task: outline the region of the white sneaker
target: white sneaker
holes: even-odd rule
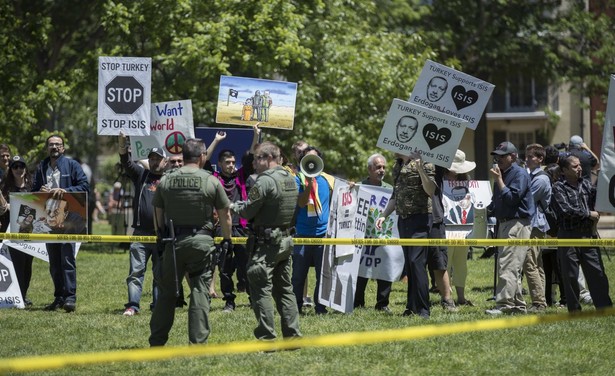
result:
[[[589,295],[586,295],[580,299],[580,302],[583,304],[589,305],[593,305],[593,301],[591,297],[591,295],[587,294]]]
[[[314,305],[312,298],[308,296],[309,297],[304,297],[303,304],[303,306],[308,307],[313,307]]]
[[[485,310],[485,313],[490,315],[492,316],[496,316],[503,315],[503,311],[497,308],[493,308],[495,309],[489,309]]]
[[[127,307],[123,313],[123,316],[134,316],[134,315],[138,314],[138,310],[137,312],[136,309],[132,307],[129,307],[128,309]]]

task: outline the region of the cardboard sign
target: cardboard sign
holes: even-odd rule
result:
[[[0,249],[0,308],[25,308],[23,297],[21,295],[20,287],[15,272],[13,263],[8,249],[4,243]]]
[[[55,199],[51,193],[38,192],[28,193],[15,192],[10,194],[11,211],[10,216],[10,229],[17,229],[11,232],[42,234],[87,234],[87,194],[83,192],[66,192],[62,199]],[[57,240],[48,242],[66,242]]]
[[[455,181],[443,180],[443,198],[444,222],[448,225],[469,225],[473,224],[476,217],[476,209],[485,209],[491,203],[492,197],[491,186],[489,181],[468,180],[464,181],[454,180]]]
[[[410,97],[409,102],[413,104],[418,105],[456,117],[469,123],[468,128],[475,130],[483,114],[495,87],[494,85],[464,73],[429,60],[427,60]]]
[[[258,123],[260,128],[277,128],[291,130],[293,129],[297,88],[297,84],[290,82],[228,76],[222,75],[220,81],[216,119],[217,123],[251,126]]]
[[[193,116],[191,100],[181,100],[177,101],[154,103],[151,106],[151,117],[150,132],[149,136],[134,136],[130,138],[131,146],[131,155],[133,160],[139,160],[146,159],[152,148],[157,147],[161,147],[166,151],[167,156],[181,154],[183,149],[183,145],[186,139],[195,137],[193,120]]]
[[[98,100],[98,135],[119,135],[121,130],[127,135],[142,136],[150,134],[151,90],[151,73],[152,69],[151,58],[121,57],[99,57]]]
[[[462,121],[457,118],[394,98],[388,113],[376,146],[405,155],[420,153],[424,162],[429,162],[447,168],[451,166],[457,149],[460,143],[468,122]]]

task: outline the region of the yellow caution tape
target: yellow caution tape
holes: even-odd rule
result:
[[[294,245],[361,245],[365,246],[382,245],[421,246],[465,246],[478,247],[501,246],[532,246],[555,247],[571,246],[586,247],[615,247],[615,239],[556,239],[552,238],[546,239],[425,239],[366,239],[344,238],[293,238]],[[0,239],[41,242],[49,241],[62,242],[83,242],[106,243],[138,242],[145,243],[156,243],[156,236],[86,235],[14,233],[0,233]],[[246,244],[247,237],[235,237],[231,240],[236,244]],[[216,237],[214,242],[221,243],[222,237]]]
[[[195,356],[213,356],[225,354],[237,354],[286,350],[302,348],[366,345],[387,342],[423,339],[432,337],[482,331],[489,331],[514,328],[572,320],[615,315],[615,308],[609,308],[595,311],[588,311],[570,314],[527,315],[515,317],[436,325],[428,325],[389,330],[330,334],[316,337],[306,337],[290,340],[268,341],[252,341],[171,347],[162,347],[117,351],[13,358],[0,360],[0,373],[13,372],[27,372],[57,369],[72,366],[83,366],[119,362],[156,361]]]

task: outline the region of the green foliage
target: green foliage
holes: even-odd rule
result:
[[[508,76],[520,72],[547,80],[567,79],[586,93],[605,94],[605,72],[614,71],[614,19],[585,12],[582,1],[573,1],[568,9],[551,0],[531,1],[432,1],[430,6],[419,0],[322,0],[312,1],[264,0],[210,0],[76,1],[18,0],[0,3],[0,41],[4,49],[0,57],[0,109],[8,126],[0,127],[0,139],[23,153],[37,147],[35,139],[43,131],[62,131],[73,143],[70,153],[93,165],[104,144],[96,134],[97,60],[99,56],[149,56],[153,59],[152,98],[154,102],[191,98],[196,125],[214,125],[217,90],[220,74],[293,81],[299,84],[294,131],[265,130],[266,137],[278,142],[287,152],[294,141],[304,139],[324,151],[327,171],[355,179],[365,175],[364,161],[376,150],[375,143],[392,99],[408,97],[425,59],[430,58],[456,67],[501,86]],[[613,6],[613,0],[599,3]]]
[[[520,328],[436,336],[420,340],[389,342],[373,345],[309,348],[291,352],[269,353],[252,353],[206,357],[188,357],[162,361],[121,362],[56,369],[38,373],[48,375],[103,375],[123,373],[165,375],[180,372],[187,375],[215,374],[220,375],[291,375],[300,374],[373,375],[430,374],[443,373],[449,375],[536,374],[536,361],[540,358],[540,374],[550,375],[573,374],[610,374],[615,366],[615,358],[610,346],[615,325],[615,317],[605,317],[534,325]],[[77,312],[71,313],[42,311],[43,306],[53,300],[53,290],[47,264],[35,258],[32,282],[28,293],[35,305],[29,310],[0,309],[2,332],[11,337],[0,348],[0,365],[7,358],[26,356],[85,354],[95,352],[117,352],[148,347],[150,312],[147,308],[135,317],[122,317],[126,295],[126,279],[129,257],[111,244],[85,244],[77,258],[78,271]],[[495,321],[482,312],[494,304],[490,301],[493,273],[493,259],[480,259],[468,260],[467,298],[475,303],[477,307],[462,307],[458,313],[448,313],[438,306],[438,295],[430,294],[433,305],[430,320],[400,316],[405,307],[407,285],[402,282],[393,283],[390,306],[395,314],[387,315],[374,310],[376,287],[374,280],[368,283],[366,294],[368,308],[355,310],[352,314],[331,313],[325,316],[316,316],[311,309],[300,317],[300,328],[306,338],[341,333],[418,328],[483,320]],[[224,344],[239,341],[252,341],[256,320],[245,293],[238,293],[236,311],[230,314],[222,312],[224,300],[212,299],[210,344]],[[187,346],[187,308],[175,310],[175,321],[170,334],[168,346]],[[147,307],[151,301],[151,271],[145,277],[142,305]],[[95,233],[109,234],[109,227],[94,223]],[[614,264],[605,258],[606,273],[612,276],[615,269]],[[563,309],[549,308],[546,314],[565,313]],[[313,270],[310,274],[309,286],[313,289],[315,282]],[[276,328],[280,334],[279,318],[276,314]],[[593,307],[583,306],[584,311],[592,311]],[[611,278],[611,292],[615,287],[615,281]],[[518,344],[512,352],[510,344]]]

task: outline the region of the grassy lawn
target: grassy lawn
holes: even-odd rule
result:
[[[612,346],[615,329],[615,316],[502,330],[451,335],[420,340],[347,347],[307,348],[291,352],[263,353],[179,359],[171,361],[119,363],[55,370],[41,374],[127,374],[164,375],[179,372],[183,375],[222,374],[228,375],[279,374],[323,375],[327,374],[352,375],[505,374],[577,375],[582,374],[612,374],[615,364],[615,351]],[[128,253],[108,244],[86,244],[78,256],[78,291],[77,311],[72,314],[42,311],[43,307],[53,300],[53,288],[46,263],[35,259],[32,282],[29,293],[34,306],[27,310],[0,310],[0,331],[3,341],[0,351],[0,359],[23,356],[111,351],[140,348],[146,348],[151,314],[147,308],[134,318],[121,316],[127,296],[125,280],[128,272]],[[491,319],[483,313],[484,309],[492,307],[493,303],[485,300],[491,296],[493,272],[493,259],[484,259],[469,260],[468,297],[477,307],[464,307],[459,313],[446,313],[437,304],[433,307],[431,320],[403,317],[407,286],[402,282],[394,282],[390,305],[395,315],[386,315],[370,309],[360,309],[349,315],[336,313],[318,317],[311,312],[301,317],[301,330],[306,337],[337,333],[370,331]],[[224,302],[220,299],[212,299],[210,344],[252,340],[255,321],[246,294],[238,294],[238,308],[233,314],[222,313]],[[187,308],[176,310],[176,318],[168,346],[187,345]],[[151,301],[151,275],[148,271],[142,305],[146,308]],[[366,294],[367,305],[374,306],[376,282],[369,282]],[[615,263],[604,259],[611,282],[611,297],[614,290]],[[96,224],[95,234],[109,233],[106,226]],[[547,314],[564,313],[563,309],[549,308]],[[439,296],[430,294],[435,304]],[[315,286],[312,271],[310,286]]]

